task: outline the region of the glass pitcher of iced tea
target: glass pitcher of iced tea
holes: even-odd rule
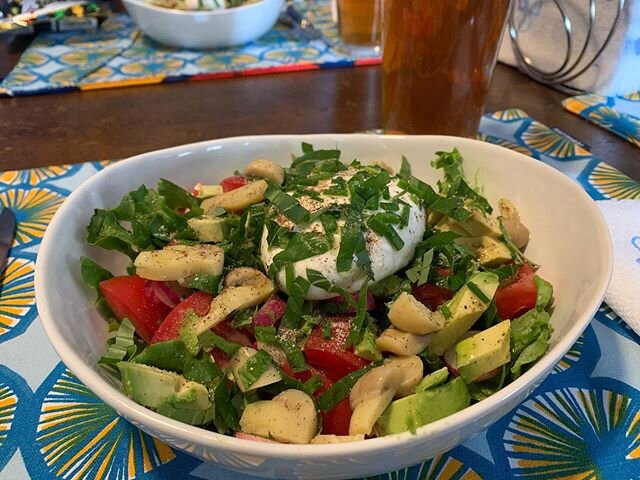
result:
[[[385,131],[412,134],[445,134],[472,137],[476,134],[482,114],[504,26],[509,10],[510,0],[384,0],[382,37],[383,47],[383,125]]]

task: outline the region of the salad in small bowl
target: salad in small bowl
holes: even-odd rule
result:
[[[339,149],[317,149],[304,142],[301,151],[286,168],[268,159],[259,157],[213,186],[200,183],[182,187],[162,178],[154,191],[143,185],[123,197],[113,208],[96,210],[87,229],[87,243],[125,255],[130,261],[126,272],[110,272],[86,256],[81,259],[82,278],[98,292],[97,305],[114,331],[100,363],[121,378],[124,393],[134,401],[167,417],[223,434],[265,442],[307,444],[348,442],[410,431],[455,413],[493,394],[517,378],[547,352],[551,333],[552,285],[536,273],[538,266],[523,255],[530,235],[513,202],[501,198],[495,208],[465,175],[460,151],[437,152],[432,164],[444,177],[433,186],[413,176],[406,157],[397,172],[384,163],[365,164],[343,159]]]

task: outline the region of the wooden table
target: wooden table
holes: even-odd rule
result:
[[[354,132],[379,127],[381,123],[380,72],[379,67],[359,67],[162,85],[0,99],[0,170],[16,169],[57,164],[121,158],[151,150],[213,138],[250,134]],[[565,95],[536,83],[512,68],[498,64],[485,111],[517,107],[549,126],[559,128],[590,146],[592,153],[640,181],[640,149],[564,110],[560,104]],[[6,75],[28,43],[29,37],[16,37],[0,44],[0,76]]]

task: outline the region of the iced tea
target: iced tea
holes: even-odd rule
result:
[[[345,44],[357,46],[376,46],[380,45],[381,37],[381,16],[382,18],[381,4],[382,0],[337,0],[338,16],[338,27],[340,36]]]
[[[385,130],[414,134],[446,134],[474,137],[482,115],[504,25],[509,9],[510,0],[383,0],[383,118]]]

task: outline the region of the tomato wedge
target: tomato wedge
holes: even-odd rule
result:
[[[322,434],[331,435],[348,435],[350,421],[352,414],[349,398],[345,398],[332,409],[325,412],[321,412],[322,422]],[[317,376],[322,380],[322,384],[318,390],[314,393],[314,397],[317,397],[329,389],[334,383],[324,372],[311,366],[304,372],[293,373],[288,364],[283,366],[283,370],[289,375],[303,382],[308,381],[312,376]]]
[[[196,315],[201,316],[206,315],[210,308],[213,297],[209,294],[204,292],[196,292],[181,302],[169,313],[153,336],[150,343],[156,343],[175,339],[179,337],[180,329],[183,325],[185,316],[189,311],[193,311]]]
[[[324,339],[322,326],[315,327],[306,342],[303,349],[308,363],[322,370],[331,380],[336,381],[342,378],[346,375],[367,365],[369,361],[354,354],[351,349],[346,348],[348,338],[351,327],[351,317],[344,317],[336,316],[327,318],[331,326],[331,334],[329,339]]]
[[[504,320],[516,318],[521,315],[534,308],[536,304],[537,294],[537,288],[534,280],[535,272],[531,266],[525,263],[517,271],[513,281],[497,289],[495,296],[495,302],[499,317]]]
[[[222,188],[225,193],[236,189],[248,184],[249,180],[246,177],[238,175],[239,176],[231,176],[226,178],[221,181]]]
[[[454,292],[446,288],[431,284],[426,283],[421,285],[417,285],[412,288],[412,295],[420,302],[427,306],[430,310],[435,311],[440,306],[453,297]]]
[[[353,413],[350,404],[349,398],[346,398],[341,401],[330,411],[321,413],[322,421],[322,434],[331,435],[349,435],[349,427],[351,418]]]
[[[173,310],[169,306],[162,302],[154,295],[148,294],[145,290],[145,280],[137,275],[130,276],[117,276],[99,283],[99,289],[116,318],[120,321],[127,317],[131,322],[137,333],[144,341],[149,342],[163,320]]]

